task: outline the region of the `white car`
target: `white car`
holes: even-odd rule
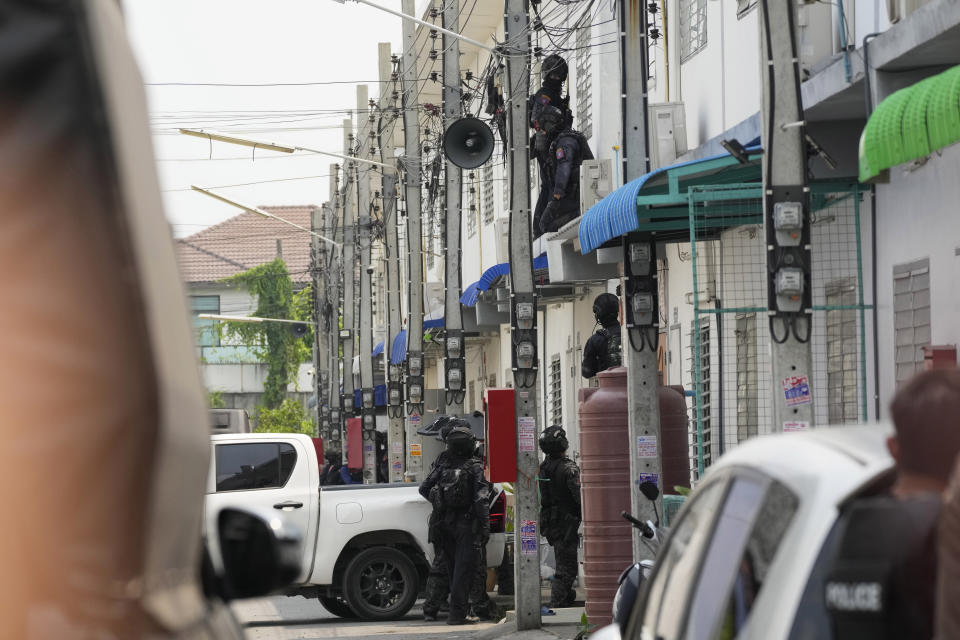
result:
[[[619,638],[662,640],[730,638],[762,640],[832,638],[831,621],[824,602],[825,572],[840,538],[836,524],[843,506],[851,500],[884,492],[893,481],[893,463],[885,444],[892,430],[884,426],[850,426],[755,438],[724,455],[710,470],[684,506],[659,553],[653,573],[634,604],[629,620],[622,630],[614,623],[591,636],[595,640]]]
[[[276,513],[289,528],[303,533],[302,572],[287,594],[317,597],[326,609],[337,616],[375,620],[401,618],[412,606],[425,582],[434,549],[426,540],[431,505],[418,492],[418,484],[406,483],[320,487],[320,465],[312,439],[301,434],[224,434],[211,436],[213,446],[205,508],[207,530],[215,530],[216,515],[224,508],[238,507]],[[491,507],[491,535],[487,547],[487,565],[495,568],[502,562],[505,543],[505,496],[497,486]],[[207,536],[212,560],[218,570],[219,554],[216,536]]]

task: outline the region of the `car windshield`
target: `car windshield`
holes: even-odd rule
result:
[[[746,626],[774,558],[799,504],[798,498],[783,485],[765,476],[752,473],[743,473],[705,485],[691,502],[661,553],[645,603],[636,619],[640,624],[628,628],[627,638],[736,638]]]

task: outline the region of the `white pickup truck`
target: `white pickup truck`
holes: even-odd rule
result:
[[[312,439],[302,434],[225,434],[212,436],[212,459],[207,486],[205,509],[206,530],[216,531],[216,516],[224,507],[245,507],[272,511],[303,534],[302,571],[289,595],[315,596],[329,612],[342,617],[386,621],[403,616],[413,605],[423,587],[433,555],[433,546],[427,543],[427,526],[431,505],[419,495],[417,484],[405,483],[319,487],[320,465]],[[499,566],[503,558],[505,539],[505,495],[497,486],[491,506],[491,536],[487,546],[487,566]],[[214,536],[206,536],[215,566],[221,557]]]

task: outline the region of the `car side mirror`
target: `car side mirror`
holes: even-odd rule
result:
[[[226,508],[218,514],[218,531],[223,568],[222,585],[224,599],[229,600],[256,597],[270,594],[289,585],[299,575],[301,567],[300,535],[291,531],[278,517],[264,517],[242,509]]]
[[[650,501],[655,501],[659,496],[659,490],[656,484],[649,481],[644,481],[639,484],[639,488],[642,494]]]

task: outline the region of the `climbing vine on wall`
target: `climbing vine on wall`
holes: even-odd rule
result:
[[[292,325],[288,323],[256,323],[222,322],[221,333],[226,339],[257,347],[259,356],[269,367],[264,387],[263,406],[269,409],[279,409],[285,398],[287,385],[294,380],[300,364],[310,359],[312,354],[313,333],[309,324],[306,336],[298,339],[291,330]],[[257,317],[298,320],[307,320],[311,315],[311,291],[310,286],[294,294],[293,284],[286,266],[282,259],[278,258],[273,261],[228,278],[224,282],[242,287],[256,298],[257,306],[252,315]]]

